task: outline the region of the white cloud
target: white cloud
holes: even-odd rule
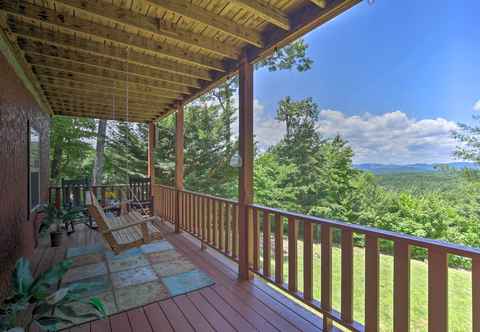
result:
[[[451,136],[451,132],[457,128],[457,123],[441,118],[417,120],[409,117],[405,113],[398,111],[375,115],[367,114],[348,116],[341,112],[332,110],[321,110],[317,128],[323,136],[330,137],[339,134],[348,141],[355,154],[354,163],[392,163],[399,164],[448,162],[453,160],[452,155],[457,143]],[[284,125],[274,119],[273,115],[267,114],[260,102],[255,101],[255,134],[261,148],[264,149],[268,146],[277,143],[285,133]]]
[[[418,120],[408,117],[405,113],[398,111],[376,115],[365,114],[358,116],[347,116],[340,112],[329,110],[323,110],[320,114],[318,129],[324,136],[332,136],[338,133],[349,142],[355,153],[354,162],[359,163],[365,162],[406,164],[415,163],[435,163],[453,161],[452,154],[457,144],[450,133],[457,128],[457,123],[441,118]]]
[[[473,109],[475,111],[479,111],[480,113],[480,99],[474,104]]]

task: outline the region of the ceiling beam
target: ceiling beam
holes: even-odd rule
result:
[[[239,50],[235,47],[226,43],[219,43],[216,39],[211,39],[188,30],[184,30],[173,24],[165,21],[159,18],[154,18],[137,13],[129,9],[125,9],[108,3],[102,2],[71,0],[56,0],[56,4],[61,4],[116,23],[133,28],[135,28],[154,35],[158,38],[165,38],[171,42],[175,43],[179,42],[187,46],[195,46],[209,52],[212,52],[220,56],[233,59],[237,59],[239,55]],[[242,31],[243,29],[237,26],[238,36],[250,36],[249,31]],[[208,12],[210,21],[215,22],[215,15]],[[232,25],[232,21],[226,20],[224,24]],[[256,39],[251,38],[250,43]],[[175,0],[176,3],[180,0]]]
[[[62,95],[69,97],[74,98],[78,97],[80,99],[84,98],[89,98],[93,100],[97,100],[113,106],[113,103],[117,104],[122,105],[126,104],[126,98],[116,96],[101,92],[87,91],[69,87],[64,87],[48,84],[44,84],[45,89],[44,90],[46,95],[49,96],[53,94]],[[148,107],[163,107],[169,104],[169,102],[164,100],[163,101],[154,99],[150,100],[136,99],[129,97],[128,105],[136,106],[135,105],[145,108]]]
[[[71,80],[67,80],[59,78],[44,76],[37,76],[39,81],[42,85],[53,85],[63,87],[69,87],[80,90],[97,92],[111,95],[117,98],[126,99],[126,91],[121,89],[117,89],[107,88],[103,86],[99,85],[85,84],[87,83]],[[144,100],[149,102],[153,101],[162,102],[174,102],[175,98],[162,97],[157,95],[147,95],[128,90],[129,98]]]
[[[2,1],[0,4],[0,12],[8,13],[16,16],[34,20],[38,22],[49,24],[59,28],[82,33],[104,39],[121,44],[128,47],[132,47],[159,55],[164,56],[183,62],[219,71],[223,71],[224,66],[222,61],[214,59],[210,57],[194,54],[181,48],[168,46],[151,39],[103,25],[71,16],[62,14],[47,8],[27,3],[23,1],[18,6],[16,2]],[[10,21],[10,27],[14,33],[15,28]]]
[[[116,119],[112,119],[109,115],[97,110],[85,109],[78,109],[76,110],[72,108],[65,105],[55,105],[53,108],[55,114],[64,116],[75,117],[93,118],[100,119],[122,121],[128,121],[124,116],[120,116]],[[129,117],[128,122],[136,122],[140,123],[151,122],[153,118],[143,117]]]
[[[126,116],[127,111],[125,107],[126,106],[116,107],[114,112],[111,105],[103,104],[99,102],[95,101],[90,101],[74,99],[74,100],[62,97],[54,96],[55,95],[47,97],[52,105],[58,104],[62,104],[71,106],[72,108],[77,107],[86,107],[94,109],[96,108],[100,108],[105,110],[105,114],[110,114],[114,119],[116,115]],[[153,115],[166,108],[165,107],[157,108],[142,109],[134,108],[129,106],[128,111],[129,116],[132,115],[134,116],[139,114],[148,115]]]
[[[194,5],[191,1],[183,0],[145,0],[147,2],[155,7],[161,8],[200,23],[235,38],[257,47],[262,47],[263,45],[262,39],[260,33],[251,29],[240,25],[225,17],[216,14],[201,7]]]
[[[97,79],[90,77],[76,74],[76,75],[66,72],[53,70],[46,68],[37,67],[35,70],[37,76],[40,82],[51,82],[49,83],[58,82],[64,85],[75,84],[79,86],[84,86],[97,91],[114,94],[120,96],[126,96],[126,85],[123,81],[123,84],[107,79]],[[146,99],[155,98],[173,100],[177,99],[178,95],[169,91],[144,87],[129,83],[128,94],[131,96],[141,99]]]
[[[330,0],[327,4],[326,8],[322,9],[312,3],[304,6],[289,14],[290,24],[290,31],[285,31],[278,29],[267,32],[264,36],[265,47],[261,49],[250,47],[244,49],[247,55],[249,62],[255,63],[272,55],[279,48],[284,47],[321,25],[336,17],[362,1],[360,0]],[[238,73],[238,63],[235,63],[223,73],[216,73],[213,81],[204,83],[202,89],[194,92],[190,95],[185,97],[182,102],[187,103],[192,101],[209,91],[217,87],[231,77]]]
[[[230,1],[246,9],[255,13],[255,15],[284,30],[290,30],[290,25],[288,17],[282,12],[274,7],[268,4],[263,0],[232,0]]]
[[[176,86],[176,85],[196,88],[201,87],[196,79],[181,77],[160,71],[156,69],[149,68],[135,64],[131,64],[107,58],[100,57],[56,47],[57,46],[50,46],[35,42],[28,41],[25,39],[21,38],[17,41],[20,47],[25,53],[32,55],[38,55],[52,58],[53,59],[59,58],[65,60],[81,64],[84,64],[97,67],[102,69],[126,73],[165,82],[170,86]]]
[[[190,92],[189,88],[168,84],[154,80],[129,74],[117,72],[105,69],[102,69],[92,66],[64,61],[57,59],[53,59],[41,56],[26,54],[25,56],[27,61],[35,67],[43,67],[56,69],[79,74],[88,75],[92,77],[107,78],[115,81],[126,82],[128,77],[128,82],[130,82],[170,91],[176,94],[186,94]]]
[[[111,105],[101,103],[95,100],[91,101],[87,100],[75,99],[69,99],[68,97],[53,95],[48,96],[50,102],[53,104],[61,104],[70,105],[72,108],[76,106],[80,108],[83,107],[83,108],[102,109],[106,115],[110,115],[113,119],[117,116],[127,116],[127,110],[125,106],[119,107],[115,107],[115,110],[113,110]],[[128,116],[132,115],[133,116],[142,114],[150,116],[158,113],[166,109],[168,107],[142,108],[134,108],[129,106],[128,111]]]
[[[325,8],[327,4],[327,0],[309,0],[316,5],[321,8]]]
[[[127,47],[119,47],[81,38],[72,36],[68,34],[60,32],[54,32],[47,30],[43,30],[32,24],[23,23],[15,25],[15,35],[34,41],[40,42],[47,45],[61,47],[82,52],[88,54],[96,55],[114,59],[120,61],[127,62]],[[213,79],[207,70],[161,58],[148,54],[141,53],[132,48],[128,52],[128,62],[163,71],[178,75],[210,81]]]

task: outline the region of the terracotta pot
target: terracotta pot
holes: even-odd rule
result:
[[[63,232],[59,231],[61,232],[52,232],[50,233],[51,245],[53,247],[57,247],[61,246],[61,245],[63,238]]]

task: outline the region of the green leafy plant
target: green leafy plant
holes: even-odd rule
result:
[[[45,235],[53,226],[56,232],[61,232],[63,226],[75,219],[78,219],[84,216],[83,213],[83,209],[79,208],[75,208],[67,209],[58,208],[53,204],[44,204],[39,207],[38,212],[44,212],[45,216],[43,219],[39,229],[40,234]]]
[[[49,290],[56,285],[74,263],[70,260],[61,261],[36,278],[32,276],[29,261],[22,257],[17,261],[15,269],[12,274],[12,293],[0,306],[0,331],[10,330],[15,331],[24,329],[28,330],[32,324],[36,324],[41,328],[47,331],[57,331],[59,324],[72,324],[74,318],[101,318],[106,316],[104,305],[98,298],[92,298],[88,300],[83,299],[84,294],[98,285],[94,283],[75,283],[52,292]],[[91,308],[91,312],[81,314],[76,312],[73,305],[76,302],[85,303]]]

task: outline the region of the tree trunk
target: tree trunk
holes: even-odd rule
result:
[[[105,145],[107,124],[107,120],[99,120],[98,127],[96,147],[96,153],[92,177],[92,185],[98,185],[102,183],[104,165],[105,163],[105,157],[104,153]]]
[[[62,151],[62,142],[60,142],[54,146],[53,161],[52,159],[51,168],[51,179],[56,180],[58,177],[60,173],[60,167],[63,149]]]

